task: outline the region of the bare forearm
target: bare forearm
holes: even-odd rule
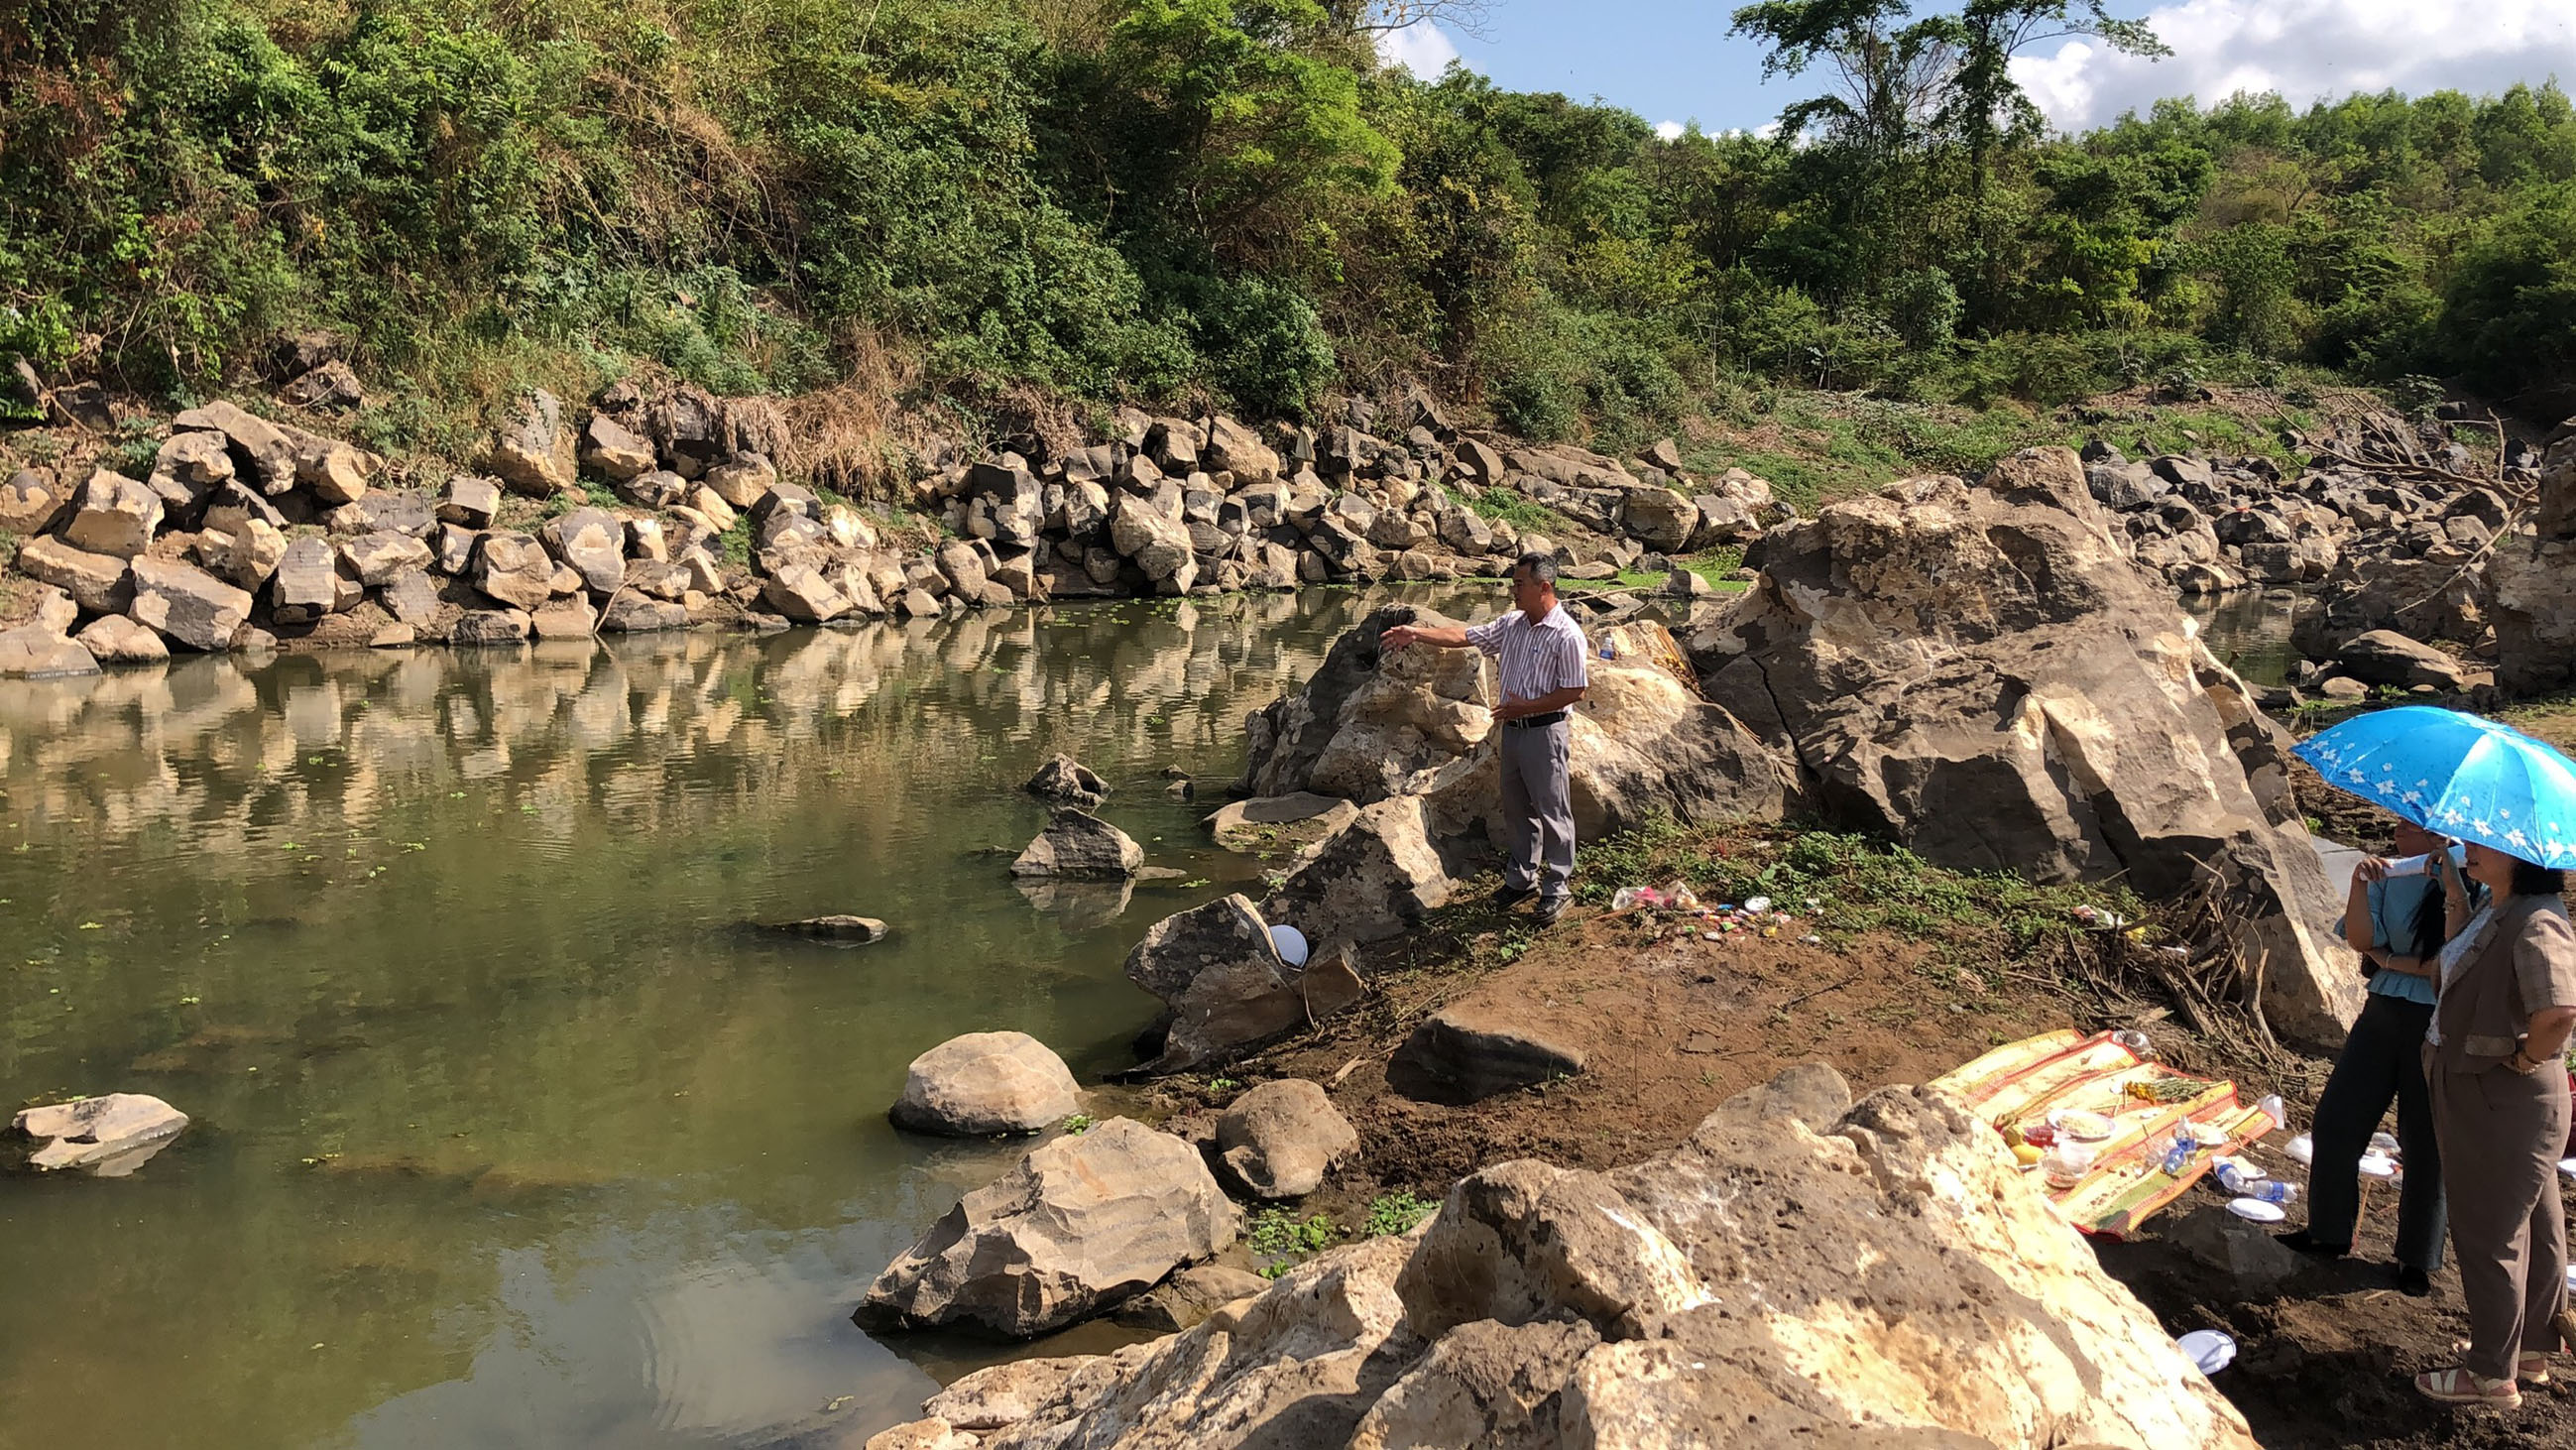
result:
[[[2350,884],[2347,906],[2343,919],[2344,936],[2348,945],[2357,952],[2368,953],[2372,948],[2375,935],[2368,907],[2368,882],[2356,871]]]
[[[1526,701],[1506,701],[1493,711],[1495,720],[1508,720],[1549,713],[1565,709],[1582,699],[1586,690],[1582,687],[1567,687]]]

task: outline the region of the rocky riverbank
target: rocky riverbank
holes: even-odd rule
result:
[[[1737,470],[1707,481],[1685,475],[1669,441],[1630,461],[1454,428],[1425,396],[1386,416],[1355,402],[1338,426],[1251,428],[1223,415],[1183,418],[1120,410],[1106,435],[1076,442],[1024,436],[984,455],[935,440],[898,496],[863,509],[778,474],[787,423],[771,399],[714,397],[691,386],[609,388],[582,416],[545,392],[529,395],[469,468],[400,467],[326,433],[311,409],[339,394],[309,381],[344,364],[327,359],[285,386],[267,416],[224,401],[137,424],[142,444],[118,451],[89,436],[48,440],[49,464],[19,469],[0,485],[0,535],[15,541],[9,586],[0,595],[0,674],[42,677],[188,651],[493,643],[716,625],[776,628],[1047,602],[1497,574],[1521,551],[1554,554],[1574,578],[1599,578],[1752,539],[1788,514],[1764,481]]]

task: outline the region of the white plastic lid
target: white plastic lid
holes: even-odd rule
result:
[[[2230,1335],[2218,1330],[2202,1330],[2185,1334],[2176,1340],[2177,1347],[2188,1357],[2192,1359],[2204,1374],[2213,1374],[2225,1368],[2233,1361],[2237,1345]]]
[[[2362,1175],[2377,1179],[2387,1179],[2395,1176],[2398,1165],[2392,1160],[2375,1152],[2362,1156],[2357,1162],[2357,1171]]]
[[[1310,948],[1307,940],[1297,928],[1284,924],[1270,926],[1270,934],[1274,947],[1284,962],[1291,967],[1302,967],[1308,959]]]
[[[2283,1221],[2286,1216],[2285,1210],[2279,1205],[2261,1199],[2240,1197],[2230,1201],[2227,1206],[2230,1212],[2251,1221],[2268,1223]]]

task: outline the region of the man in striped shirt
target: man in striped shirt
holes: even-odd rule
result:
[[[1381,649],[1392,651],[1417,643],[1446,648],[1473,647],[1498,660],[1502,702],[1491,712],[1501,731],[1502,806],[1510,835],[1510,854],[1494,904],[1505,909],[1536,894],[1540,925],[1555,923],[1566,906],[1575,845],[1568,777],[1572,706],[1588,688],[1588,648],[1581,630],[1557,604],[1555,560],[1532,552],[1517,559],[1510,578],[1516,610],[1474,628],[1395,626],[1382,634]]]

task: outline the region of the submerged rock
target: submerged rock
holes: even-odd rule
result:
[[[1065,1120],[1079,1108],[1079,1086],[1062,1060],[1042,1043],[1023,1032],[1005,1031],[964,1034],[934,1047],[911,1061],[903,1094],[888,1114],[898,1126],[921,1132],[955,1136],[983,1136],[1036,1132]]]
[[[1143,864],[1142,847],[1114,826],[1078,809],[1059,809],[1048,826],[1011,864],[1012,876],[1112,880],[1132,877]]]
[[[1208,1257],[1234,1240],[1239,1216],[1188,1143],[1121,1117],[1039,1146],[1001,1179],[971,1193],[876,1279],[853,1316],[863,1329],[882,1331],[958,1325],[1024,1339],[1071,1324],[1144,1292],[1179,1265]]]
[[[189,1117],[157,1097],[141,1094],[115,1093],[66,1103],[29,1108],[16,1114],[11,1127],[16,1134],[48,1141],[25,1156],[26,1167],[41,1171],[76,1169],[102,1177],[124,1177],[175,1139],[188,1125]]]
[[[775,924],[770,930],[788,934],[842,942],[871,943],[884,939],[889,929],[883,920],[856,915],[834,914]]]

